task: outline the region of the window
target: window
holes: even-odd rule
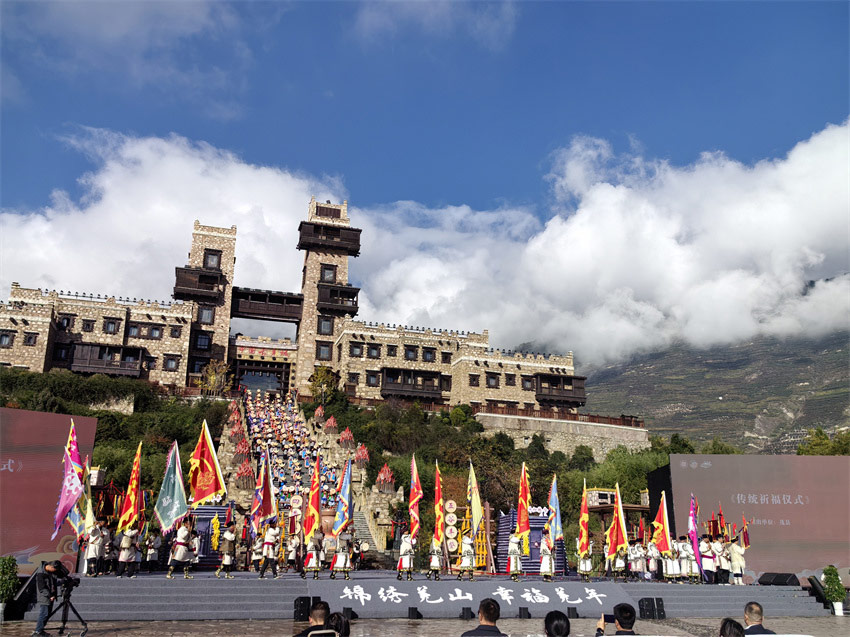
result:
[[[162,328],[158,326],[153,326],[149,328],[149,338],[154,339],[162,339]]]
[[[469,374],[469,386],[474,387],[478,387],[479,385],[479,378],[480,378],[479,374]]]
[[[134,362],[138,361],[138,356],[136,350],[132,350],[123,353],[121,360],[125,362]]]
[[[179,358],[172,356],[166,356],[164,364],[164,369],[167,371],[177,371],[179,366]]]
[[[367,371],[366,376],[366,382],[367,386],[373,387],[377,387],[379,384],[379,373],[376,371]]]
[[[204,268],[211,269],[220,269],[221,261],[221,252],[212,250],[205,250],[204,255]]]
[[[348,376],[348,383],[351,384],[359,384],[359,373],[349,373]]]
[[[195,346],[199,349],[209,349],[212,342],[212,339],[209,334],[205,334],[201,333],[195,337]]]
[[[2,332],[0,335],[0,347],[12,347],[14,341],[15,333],[13,332]]]
[[[451,364],[452,354],[451,352],[441,352],[441,362],[444,364]]]
[[[351,357],[363,357],[363,343],[350,343],[349,353]]]
[[[131,337],[138,337],[139,335],[140,330],[138,325],[130,325],[128,328],[128,336]]]
[[[209,306],[203,306],[198,308],[198,322],[202,324],[213,324],[214,320],[215,312],[213,307]]]
[[[524,409],[529,410],[534,410],[535,404],[532,402],[525,402],[524,404],[523,402],[524,408]]]
[[[434,362],[436,359],[436,351],[432,348],[423,348],[422,357],[423,357],[423,361],[428,362]]]
[[[330,361],[332,352],[331,347],[331,343],[318,341],[316,343],[316,356],[317,360],[326,361]]]
[[[147,357],[146,360],[146,369],[150,371],[151,370],[155,370],[157,367],[157,358],[155,357]]]
[[[59,320],[59,330],[66,330],[72,328],[74,325],[74,317],[70,315],[60,315]]]
[[[180,338],[182,333],[182,327],[180,326],[172,326],[170,329],[170,334],[171,338]]]
[[[369,358],[376,359],[380,358],[381,352],[381,346],[374,344],[369,344],[367,351],[367,355]]]
[[[405,359],[411,361],[417,360],[418,356],[418,347],[414,346],[405,345]]]
[[[333,318],[320,316],[318,320],[318,326],[317,330],[319,334],[324,335],[333,335]]]
[[[71,346],[68,344],[58,344],[54,346],[53,355],[53,359],[56,361],[67,361],[70,357],[70,350]]]
[[[118,327],[119,321],[114,319],[105,319],[103,326],[103,331],[108,334],[116,334],[118,331]]]
[[[441,390],[445,392],[450,392],[452,387],[452,377],[447,375],[443,375],[440,380]]]
[[[516,375],[514,374],[505,374],[505,382],[506,386],[515,386],[516,384]]]
[[[393,357],[397,356],[397,346],[395,345],[387,345],[387,356],[389,357]]]
[[[82,332],[93,332],[94,330],[95,320],[85,319],[82,322]]]
[[[499,374],[491,373],[487,373],[486,376],[487,388],[499,388],[499,382],[500,378]]]
[[[36,333],[25,333],[24,338],[23,344],[26,346],[32,346],[36,345],[38,334]]]
[[[534,390],[534,378],[530,376],[522,376],[522,389],[527,391]]]
[[[337,266],[325,264],[321,264],[321,281],[325,283],[335,283],[337,279]]]
[[[209,359],[204,359],[193,359],[191,365],[191,369],[190,373],[198,374],[202,373],[205,366],[209,363]]]

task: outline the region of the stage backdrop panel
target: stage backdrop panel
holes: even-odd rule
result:
[[[29,574],[43,561],[61,559],[70,569],[75,567],[76,549],[74,533],[66,521],[55,540],[49,540],[53,530],[53,519],[59,496],[63,475],[63,451],[68,438],[71,420],[69,415],[0,408],[0,555],[13,555],[17,560],[20,574]],[[82,459],[92,454],[97,422],[96,418],[74,416],[78,442]]]
[[[850,457],[844,456],[737,455],[673,455],[669,456],[678,533],[686,534],[691,492],[699,501],[701,526],[721,504],[726,521],[742,526],[742,513],[748,518],[751,544],[745,555],[748,575],[755,579],[765,572],[792,572],[801,578],[818,573],[828,564],[850,567]]]

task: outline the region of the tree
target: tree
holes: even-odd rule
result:
[[[594,458],[593,451],[588,445],[578,445],[575,449],[571,458],[567,466],[568,470],[575,470],[585,472],[597,465]]]
[[[199,385],[205,395],[210,396],[219,396],[232,388],[233,375],[228,373],[228,366],[226,362],[222,360],[213,360],[202,369],[201,377],[199,381]]]
[[[797,449],[797,455],[850,455],[850,430],[836,434],[831,440],[829,436],[821,427],[815,429],[809,430],[807,438]]]
[[[329,401],[332,396],[336,393],[337,378],[332,369],[326,366],[321,366],[315,369],[311,377],[311,389],[312,397],[315,402]]]
[[[701,453],[706,454],[726,455],[731,454],[742,454],[743,452],[738,448],[731,444],[721,440],[717,437],[714,437],[711,443],[705,444],[701,449]]]

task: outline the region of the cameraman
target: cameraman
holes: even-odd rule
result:
[[[36,573],[37,601],[39,608],[39,615],[35,630],[32,634],[34,636],[39,636],[49,635],[44,630],[46,621],[52,609],[53,602],[57,599],[58,583],[57,577],[67,574],[67,570],[59,560],[48,562],[44,562],[41,569]]]

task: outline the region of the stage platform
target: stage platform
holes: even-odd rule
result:
[[[542,618],[548,611],[574,608],[579,617],[597,617],[602,613],[611,613],[614,605],[621,602],[631,603],[637,609],[641,597],[663,598],[667,617],[740,617],[748,600],[761,602],[769,616],[804,617],[828,616],[829,612],[803,589],[798,587],[724,586],[701,586],[658,583],[616,584],[606,580],[584,583],[573,577],[557,578],[553,583],[543,583],[539,577],[529,577],[515,583],[505,576],[480,576],[473,582],[459,582],[453,577],[445,577],[439,582],[430,581],[418,573],[413,582],[398,581],[392,571],[359,571],[352,574],[352,580],[330,580],[327,572],[321,572],[319,581],[289,573],[278,579],[259,580],[255,573],[235,573],[235,580],[216,579],[211,571],[196,572],[194,580],[185,580],[175,572],[175,580],[167,580],[162,572],[151,575],[141,574],[135,579],[113,577],[82,578],[81,585],[73,591],[72,602],[86,621],[234,619],[293,619],[296,597],[319,597],[330,604],[333,612],[349,607],[361,618],[407,618],[413,607],[424,618],[458,618],[465,606],[476,612],[481,598],[490,597],[499,600],[504,618],[519,617],[521,607],[527,609],[532,618]],[[30,610],[25,619],[36,620],[36,611]]]

